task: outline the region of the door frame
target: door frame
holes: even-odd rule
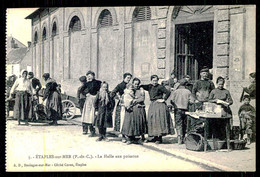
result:
[[[212,57],[213,65],[213,70],[214,68],[215,49],[216,33],[216,29],[217,23],[215,19],[216,17],[216,9],[213,5],[213,12],[211,13],[206,13],[202,15],[198,15],[194,14],[193,18],[191,18],[187,19],[186,17],[182,17],[178,16],[174,19],[173,20],[172,16],[175,10],[179,8],[179,6],[170,6],[167,18],[166,31],[166,48],[170,50],[166,50],[166,78],[169,78],[171,73],[174,68],[175,60],[175,25],[180,24],[192,23],[201,22],[213,21],[213,59]]]

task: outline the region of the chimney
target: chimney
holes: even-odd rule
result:
[[[15,48],[15,41],[12,37],[11,42],[11,48]]]
[[[31,44],[31,42],[30,41],[26,42],[28,43],[28,48],[30,48]]]

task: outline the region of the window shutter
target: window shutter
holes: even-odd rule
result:
[[[106,9],[102,11],[99,17],[99,21],[98,26],[100,28],[108,26],[112,26],[113,22],[112,16],[110,12],[108,12],[110,11]]]
[[[80,19],[76,16],[74,16],[71,20],[69,27],[69,31],[73,32],[78,31],[82,30],[81,29],[81,24]]]
[[[146,6],[141,6],[143,7],[139,7],[135,8],[133,15],[133,22],[136,22],[150,20],[151,18],[151,12],[150,7]]]

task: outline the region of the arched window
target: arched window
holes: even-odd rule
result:
[[[44,27],[42,35],[42,41],[46,40],[46,28]]]
[[[56,22],[54,22],[52,28],[52,36],[56,36],[57,32],[57,29]]]
[[[108,26],[112,26],[113,22],[112,16],[109,10],[106,9],[102,11],[99,17],[98,22],[98,28],[100,28]]]
[[[71,20],[70,22],[69,29],[70,32],[79,31],[81,30],[81,24],[80,19],[76,16],[74,16]]]
[[[38,41],[38,37],[37,30],[34,35],[34,43],[35,45]]]
[[[133,22],[137,22],[141,21],[150,20],[151,18],[151,11],[149,6],[139,6],[141,7],[136,7],[133,13]]]

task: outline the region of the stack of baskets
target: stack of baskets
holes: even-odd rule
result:
[[[244,140],[231,140],[230,143],[231,148],[234,150],[240,150],[245,149],[246,143],[246,141]]]

